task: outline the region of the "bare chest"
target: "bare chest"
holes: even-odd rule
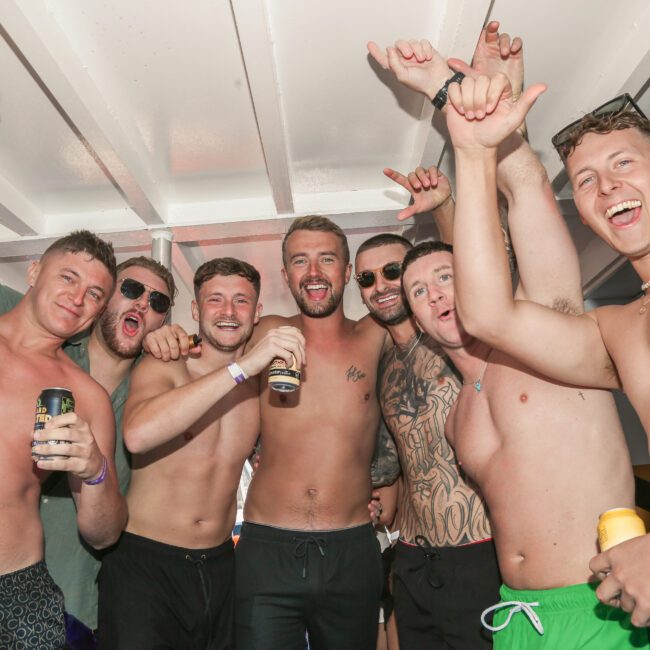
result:
[[[555,444],[566,446],[566,439],[574,428],[588,428],[590,419],[603,408],[600,396],[591,391],[559,385],[525,371],[514,363],[493,353],[479,390],[472,384],[465,385],[460,393],[454,419],[454,438],[457,457],[464,469],[481,485],[491,472],[498,472],[500,462],[517,459],[526,462],[537,455],[550,453]]]

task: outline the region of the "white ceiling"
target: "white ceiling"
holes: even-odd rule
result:
[[[21,289],[28,260],[41,253],[52,239],[79,227],[91,228],[115,242],[119,260],[151,250],[151,230],[164,229],[173,233],[172,268],[182,288],[174,318],[189,325],[190,278],[198,265],[211,257],[230,255],[251,261],[262,272],[265,313],[292,313],[293,304],[280,279],[280,241],[291,217],[315,213],[331,215],[349,234],[352,251],[371,233],[394,230],[418,240],[431,234],[424,217],[403,226],[394,220],[407,198],[380,173],[386,165],[407,172],[419,163],[440,164],[451,174],[449,156],[428,102],[397,84],[366,55],[365,43],[372,39],[385,46],[400,38],[429,38],[442,53],[469,59],[484,21],[499,18],[506,30],[525,38],[527,81],[544,81],[550,86],[529,120],[531,141],[549,170],[581,253],[586,290],[600,285],[619,265],[616,255],[578,225],[558,160],[550,145],[550,136],[567,122],[622,91],[630,92],[650,114],[650,47],[650,2],[627,0],[612,10],[611,0],[522,2],[513,0],[328,0],[110,0],[0,0],[0,67],[4,77],[0,94],[0,281]],[[364,313],[354,286],[346,297],[347,312],[354,317]]]

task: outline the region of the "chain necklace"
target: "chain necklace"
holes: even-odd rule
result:
[[[413,351],[420,341],[424,332],[420,331],[415,337],[413,341],[409,347],[407,352],[405,356],[401,360],[403,364],[410,356]],[[397,351],[399,346],[396,343],[394,346],[394,360],[397,361]]]
[[[642,304],[639,310],[639,314],[643,314],[647,311],[647,307],[646,307],[650,302],[650,298],[645,298],[647,299],[643,300]],[[641,286],[641,291],[645,294],[648,288],[650,288],[650,281],[645,281]]]
[[[482,388],[482,381],[488,365],[488,361],[486,360],[483,367],[481,372],[478,378],[473,380],[467,380],[462,382],[462,386],[473,385],[476,392],[480,392]]]

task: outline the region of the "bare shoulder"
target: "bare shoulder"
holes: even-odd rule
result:
[[[646,312],[639,312],[643,307],[641,300],[636,300],[625,305],[610,305],[599,307],[587,313],[597,322],[603,340],[607,346],[622,340],[628,340],[624,337],[621,337],[621,327],[625,327],[625,331],[640,329],[645,329],[645,320],[639,317]]]
[[[276,315],[268,315],[260,318],[259,322],[255,326],[250,339],[246,344],[246,349],[249,349],[262,339],[268,331],[275,328],[288,325],[292,326],[299,327],[299,316],[287,317]]]
[[[353,331],[364,337],[364,338],[369,337],[384,349],[392,346],[392,342],[388,333],[387,329],[380,325],[369,314],[354,322],[353,320]]]
[[[176,360],[164,361],[156,358],[151,355],[147,354],[137,365],[133,371],[131,381],[132,386],[142,385],[145,381],[147,384],[156,383],[167,383],[171,386],[180,383],[184,383],[184,378],[188,375],[186,359],[180,358]]]

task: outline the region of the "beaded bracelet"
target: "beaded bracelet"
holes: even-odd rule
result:
[[[96,485],[102,483],[106,478],[108,474],[108,465],[106,457],[102,455],[102,468],[100,473],[98,477],[94,479],[88,480],[84,480],[83,483],[87,485]]]

